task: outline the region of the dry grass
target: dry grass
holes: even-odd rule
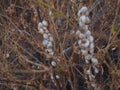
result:
[[[80,7],[86,4],[89,8],[89,15],[91,19],[91,23],[90,27],[92,34],[95,38],[95,55],[99,60],[99,64],[100,72],[96,76],[97,83],[100,88],[99,90],[120,90],[120,6],[119,8],[120,0],[84,0],[80,2],[80,0],[49,0],[33,0],[0,0],[0,59],[0,90],[94,90],[90,86],[91,82],[87,79],[85,73],[85,67],[89,67],[84,63],[84,60],[82,56],[76,53],[76,49],[75,45],[76,37],[70,34],[71,31],[79,29],[77,23],[78,19],[76,14]],[[46,19],[49,23],[48,29],[53,35],[55,40],[54,45],[55,56],[50,59],[51,60],[46,60],[46,53],[44,52],[44,48],[42,44],[42,35],[38,33],[37,28],[38,22],[44,20],[42,19]],[[57,62],[57,67],[52,67],[50,63],[53,60]],[[66,55],[63,55],[62,51],[70,47],[70,50],[66,52]],[[51,18],[49,15],[49,10],[52,10],[53,14]],[[51,75],[55,78],[54,82],[50,79]],[[58,79],[54,76],[60,75],[60,79]],[[38,15],[35,14],[35,9]]]

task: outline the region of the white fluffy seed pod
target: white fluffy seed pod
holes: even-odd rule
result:
[[[40,27],[41,29],[43,26],[43,25],[40,21],[38,24],[38,31]]]
[[[90,43],[93,43],[94,39],[93,36],[89,36],[88,39]]]
[[[49,41],[47,47],[47,48],[51,48],[52,46],[52,42]]]
[[[55,61],[52,61],[51,64],[52,66],[56,67],[56,65],[57,65]]]
[[[56,75],[56,79],[60,79],[60,76],[58,75]]]
[[[84,23],[85,25],[86,21],[86,16],[84,15],[80,17],[80,22]]]
[[[85,25],[83,22],[79,21],[79,25],[82,29],[83,27],[84,29]]]
[[[85,25],[83,28],[85,32],[88,31],[88,25]]]
[[[80,17],[79,21],[85,24],[89,24],[90,22],[89,18],[86,16],[84,15]]]
[[[92,43],[94,42],[90,43],[90,49],[94,49],[94,43]]]
[[[38,33],[39,33],[43,34],[44,32],[45,31],[41,28],[39,28]]]
[[[97,65],[98,64],[98,60],[97,59],[93,57],[91,60],[93,64]]]
[[[78,36],[81,32],[78,30],[77,30],[75,34]]]
[[[90,20],[87,16],[86,18],[86,22],[84,23],[89,24],[90,22]]]
[[[51,36],[50,35],[49,39],[52,43],[53,41],[53,37]]]
[[[85,60],[89,60],[93,57],[92,56],[91,54],[87,54],[85,57]]]
[[[88,29],[85,33],[85,36],[89,37],[91,34],[91,33]]]
[[[87,39],[84,45],[84,46],[86,49],[89,45],[90,44],[88,40]]]
[[[88,11],[87,7],[83,6],[85,7],[83,7],[78,11],[77,15],[79,16],[83,13],[86,13]]]
[[[49,41],[47,40],[43,40],[43,45],[46,46],[48,45]]]
[[[48,25],[48,23],[45,19],[44,21],[43,19],[42,24],[47,27]]]
[[[81,39],[86,37],[85,36],[84,34],[80,33],[79,35],[79,39],[80,37]]]
[[[43,36],[44,39],[48,39],[48,34],[44,33]]]

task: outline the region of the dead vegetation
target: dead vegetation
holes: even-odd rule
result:
[[[79,9],[84,5],[89,6],[89,16],[91,19],[91,23],[90,27],[92,34],[95,38],[95,55],[97,59],[98,57],[100,69],[99,73],[95,76],[96,82],[99,88],[100,86],[99,90],[120,90],[120,9],[119,4],[120,6],[120,0],[0,0],[0,90],[93,90],[89,81],[86,76],[84,67],[87,67],[82,56],[76,53],[76,49],[75,45],[76,37],[70,34],[72,30],[76,30],[80,28],[77,26],[78,18],[76,14]],[[54,38],[54,48],[55,56],[50,59],[51,60],[46,60],[46,53],[44,52],[44,48],[42,44],[42,40],[43,38],[41,34],[39,34],[37,28],[38,22],[44,19],[49,22],[48,30],[53,34]],[[56,67],[52,67],[50,63],[52,60],[56,61],[57,65]],[[50,9],[53,12],[51,17],[49,15]],[[67,51],[64,56],[62,52],[66,49]],[[54,78],[54,83],[51,77],[52,74]],[[60,79],[57,79],[56,75],[59,75]]]

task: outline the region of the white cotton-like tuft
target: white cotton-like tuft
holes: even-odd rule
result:
[[[48,22],[45,20],[43,20],[42,23],[44,26],[48,26]]]
[[[44,39],[48,39],[48,34],[45,34],[44,32],[43,37]]]
[[[60,76],[58,75],[56,75],[56,79],[60,79]]]
[[[92,57],[92,55],[88,54],[85,56],[85,60],[90,60]]]
[[[47,40],[43,40],[43,45],[46,46],[48,46],[46,45],[50,42]]]
[[[85,6],[84,5],[81,9],[80,8],[81,12],[85,12],[89,9]]]
[[[80,33],[79,35],[79,39],[80,37],[81,39],[86,37],[85,36],[84,34]]]
[[[47,48],[51,48],[52,46],[52,42],[49,42],[47,46]]]
[[[38,27],[43,27],[43,25],[40,21],[38,24]]]
[[[89,24],[90,22],[89,18],[86,16],[84,15],[80,17],[79,21],[84,24]],[[83,26],[83,28],[84,28],[84,27]]]
[[[40,21],[38,24],[38,28],[42,28],[43,26],[43,25]]]
[[[90,50],[89,48],[91,54],[94,54],[94,43],[90,43],[90,48],[89,46]]]
[[[76,32],[77,37],[80,33],[81,33],[78,29]]]
[[[113,46],[112,51],[116,50],[116,47],[114,47]]]
[[[84,45],[84,46],[86,49],[89,45],[90,44],[88,40],[87,40]]]
[[[88,39],[90,42],[91,43],[93,43],[94,39],[93,36],[89,36]]]
[[[55,67],[57,65],[55,61],[53,61],[52,60],[51,65]]]
[[[84,15],[80,17],[80,22],[84,23],[85,25],[86,21],[86,16]]]
[[[77,15],[79,16],[83,13],[87,12],[88,11],[87,7],[83,6],[85,7],[83,7],[78,11]]]
[[[88,25],[86,25],[82,28],[86,31],[88,31]]]
[[[92,68],[93,66],[95,73],[98,73],[99,71],[100,70],[96,67],[94,66],[98,65],[98,61],[97,58],[94,57],[94,38],[91,34],[91,31],[89,29],[90,20],[88,16],[88,11],[87,7],[83,6],[85,7],[83,7],[79,10],[77,14],[79,19],[79,20],[78,24],[79,22],[80,31],[76,31],[76,35],[77,35],[79,39],[78,42],[77,42],[81,50],[79,50],[82,55],[84,56],[85,62],[87,64],[93,63],[91,64],[93,64]],[[95,80],[95,75],[93,75],[91,70],[91,66],[90,65],[89,70],[86,71],[86,74],[88,74],[89,79],[91,82],[94,78]]]
[[[93,56],[94,52],[94,48],[89,50],[90,54],[92,54]]]
[[[85,24],[83,22],[79,21],[79,26],[82,28],[84,28]]]
[[[53,37],[51,36],[50,35],[49,39],[52,43],[53,41]]]
[[[44,32],[45,31],[41,28],[39,28],[38,33],[39,33],[43,34]]]
[[[88,51],[86,50],[81,49],[82,56],[83,55],[87,55],[88,53]]]
[[[87,16],[86,19],[85,23],[88,24],[90,23],[90,20]]]
[[[91,34],[92,33],[88,30],[85,32],[85,36],[90,36]]]
[[[96,64],[94,65],[98,64],[98,60],[97,59],[93,57],[91,60],[93,64]]]
[[[90,50],[93,49],[94,49],[94,43],[90,43]]]

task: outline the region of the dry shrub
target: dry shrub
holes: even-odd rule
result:
[[[91,19],[91,26],[90,26],[92,33],[95,38],[95,56],[99,59],[100,71],[96,76],[97,84],[100,90],[119,90],[120,88],[120,29],[120,10],[119,6],[120,2],[115,0],[81,0],[83,1],[77,0],[49,0],[51,1],[45,0],[0,0],[0,59],[0,89],[3,90],[62,90],[92,90],[92,87],[88,87],[91,83],[86,77],[84,67],[87,67],[82,56],[76,53],[76,49],[75,45],[76,37],[70,34],[72,30],[80,29],[77,24],[78,19],[76,14],[79,9],[84,5],[89,6],[89,16]],[[43,39],[42,35],[38,33],[37,28],[38,23],[44,19],[49,22],[48,30],[53,34],[54,38],[54,48],[55,56],[50,59],[51,60],[46,60],[46,53],[44,52],[44,48],[42,44]],[[52,60],[56,61],[57,65],[56,67],[52,67],[50,63]],[[48,16],[51,9],[53,13],[52,17]],[[55,78],[54,83],[51,79],[51,74]],[[66,49],[67,51],[64,56],[62,52]],[[60,75],[60,79],[56,79],[56,75]]]

